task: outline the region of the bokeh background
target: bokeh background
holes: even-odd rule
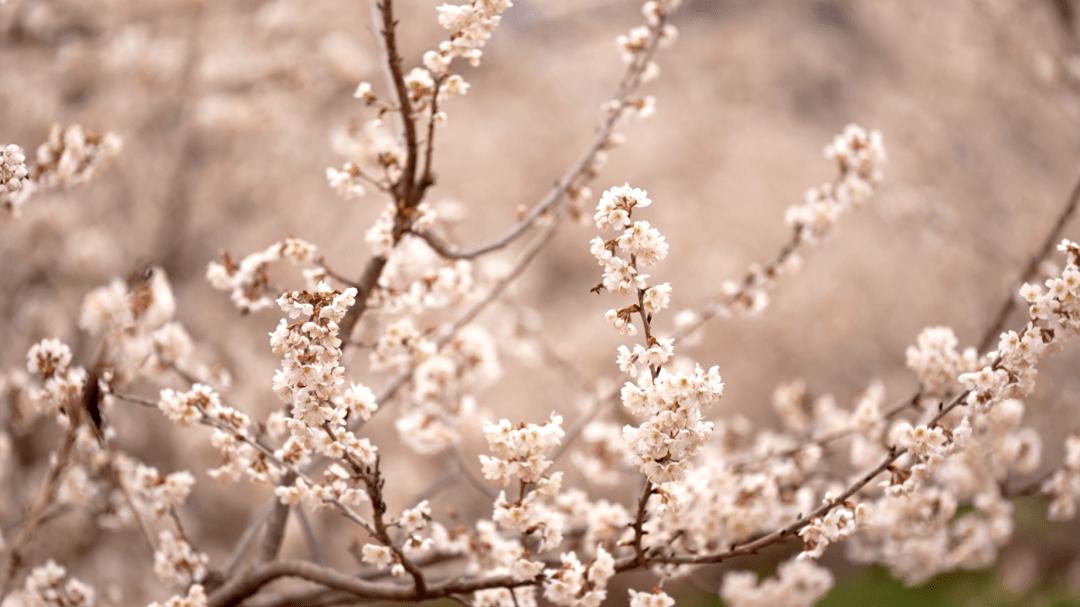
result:
[[[647,190],[654,203],[644,217],[668,237],[672,254],[652,275],[674,286],[673,308],[702,308],[727,278],[740,279],[750,263],[769,260],[788,237],[783,211],[836,172],[820,149],[850,121],[882,131],[890,157],[884,182],[871,205],[845,218],[838,234],[806,255],[804,271],[785,280],[761,318],[712,321],[699,345],[679,350],[722,371],[727,388],[717,415],[745,414],[759,424],[775,424],[769,397],[777,383],[802,377],[813,394],[832,393],[844,404],[876,378],[884,381],[892,401],[911,393],[916,382],[904,366],[904,349],[926,325],[951,325],[966,345],[974,345],[1053,222],[1080,173],[1080,7],[1071,0],[686,0],[675,20],[681,38],[658,56],[662,74],[644,90],[658,98],[657,115],[627,128],[628,144],[614,151],[593,192],[626,182]],[[86,361],[96,346],[74,326],[82,295],[148,259],[166,268],[179,301],[178,316],[197,341],[201,359],[232,374],[231,401],[251,412],[269,411],[274,360],[265,337],[278,320],[273,311],[242,317],[203,278],[206,265],[223,248],[242,256],[291,234],[315,242],[335,272],[357,277],[369,255],[362,235],[386,202],[376,194],[354,201],[339,200],[325,184],[324,169],[343,163],[330,144],[334,130],[373,117],[351,94],[362,79],[385,91],[368,3],[324,0],[240,0],[225,3],[190,0],[11,0],[0,8],[0,141],[34,149],[53,122],[115,132],[125,139],[121,156],[86,189],[33,198],[19,220],[0,224],[0,369],[24,365],[26,348],[46,335],[63,338]],[[438,138],[431,202],[458,202],[465,215],[453,234],[463,245],[486,241],[514,222],[518,207],[538,201],[591,138],[622,67],[613,38],[641,21],[638,3],[619,0],[516,0],[477,68],[461,67],[472,89],[446,106],[450,121]],[[613,298],[589,294],[600,273],[587,248],[595,226],[566,226],[512,289],[507,301],[536,310],[544,346],[593,382],[616,378],[614,349],[624,341],[602,319]],[[110,579],[131,600],[162,595],[133,563],[147,560],[132,536],[104,536],[77,522],[58,521],[68,534],[45,539],[39,557],[52,550],[85,579]],[[518,365],[510,359],[502,381],[482,395],[482,404],[496,415],[538,421],[554,408],[572,416],[581,391],[553,365]],[[1080,381],[1073,352],[1047,363],[1029,407],[1031,423],[1044,430],[1046,469],[1059,462],[1063,435],[1079,430]],[[176,433],[150,411],[113,414],[128,426],[123,446],[163,470],[215,465],[203,433]],[[188,522],[206,537],[203,548],[220,557],[266,493],[216,486],[201,476]],[[1010,596],[1076,573],[1075,529],[1057,525],[1052,532],[1020,537],[1003,559],[1035,559]],[[399,1],[401,51],[409,68],[442,38],[432,0]],[[390,496],[404,502],[441,473],[420,459]],[[27,470],[40,469],[51,443],[33,433],[22,447]],[[291,537],[288,549],[302,554],[302,544]],[[1080,223],[1065,233],[1080,240]]]

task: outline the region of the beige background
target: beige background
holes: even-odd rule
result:
[[[832,179],[836,170],[821,155],[822,146],[849,121],[882,130],[890,157],[885,181],[870,207],[845,218],[838,235],[806,256],[806,267],[773,294],[773,304],[760,319],[712,322],[700,347],[679,349],[706,365],[719,364],[727,387],[717,415],[745,412],[764,423],[775,423],[768,400],[775,383],[802,376],[815,394],[832,391],[843,404],[876,377],[885,381],[892,401],[910,393],[916,382],[903,366],[903,351],[924,325],[951,324],[967,346],[977,339],[1080,176],[1080,54],[1073,27],[1061,13],[1069,0],[825,1],[688,0],[675,20],[681,35],[675,47],[660,53],[661,77],[645,89],[658,97],[658,115],[626,129],[628,145],[615,151],[594,192],[626,182],[647,190],[654,203],[643,216],[668,237],[672,255],[651,274],[674,285],[673,308],[701,307],[725,278],[739,278],[751,262],[768,260],[788,237],[782,214],[808,187]],[[85,0],[38,2],[13,0],[0,8],[0,142],[36,147],[53,121],[118,132],[126,143],[120,159],[88,189],[33,199],[20,221],[0,226],[0,365],[22,365],[27,347],[44,336],[60,336],[87,358],[95,346],[72,323],[83,294],[147,258],[166,266],[180,303],[179,316],[199,343],[202,360],[225,366],[236,378],[230,400],[253,413],[276,405],[268,383],[276,363],[266,346],[276,313],[240,317],[201,277],[220,248],[240,256],[292,234],[319,244],[335,271],[357,276],[368,256],[362,236],[386,200],[342,201],[325,184],[324,169],[342,164],[329,145],[332,129],[370,116],[351,95],[360,79],[384,91],[365,2],[283,0],[226,2]],[[481,69],[461,69],[473,88],[446,107],[451,122],[440,134],[431,200],[460,200],[468,214],[458,233],[465,244],[485,241],[513,222],[517,207],[537,201],[589,139],[622,68],[612,40],[641,19],[635,2],[518,0],[489,46]],[[542,313],[544,342],[590,379],[615,378],[614,348],[624,342],[602,319],[615,297],[588,293],[600,275],[587,247],[595,226],[567,226],[521,280],[510,298]],[[508,359],[505,379],[483,395],[482,404],[499,415],[538,420],[554,407],[572,416],[577,392],[559,372],[520,366]],[[1047,462],[1057,461],[1063,433],[1078,430],[1075,412],[1080,396],[1074,353],[1048,364],[1031,405],[1035,422],[1047,427]],[[151,412],[122,415],[126,447],[167,472],[194,461],[213,466],[201,433],[175,434]],[[194,500],[190,524],[208,538],[202,547],[218,558],[250,511],[246,489],[214,488]],[[442,37],[431,1],[400,2],[402,52],[409,68]],[[132,556],[132,536],[106,538],[84,530],[87,561],[68,560],[91,580]],[[438,472],[416,462],[416,476],[391,495],[403,501]],[[40,466],[47,444],[27,444],[27,467]]]

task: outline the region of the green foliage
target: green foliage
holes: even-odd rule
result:
[[[884,568],[874,566],[860,569],[840,578],[836,586],[818,603],[818,607],[1025,607],[1080,607],[1080,593],[1071,589],[1064,580],[1043,579],[1025,593],[1015,593],[1004,589],[994,570],[942,574],[917,587],[906,587],[902,581],[892,578]],[[673,594],[679,607],[726,607],[718,596],[687,585]]]

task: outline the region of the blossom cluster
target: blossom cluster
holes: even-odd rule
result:
[[[21,204],[21,200],[17,202],[17,198],[28,182],[29,171],[26,162],[26,158],[22,148],[14,144],[9,144],[0,151],[0,203],[9,213],[13,213],[14,209]]]
[[[716,314],[725,315],[736,312],[754,315],[761,313],[769,304],[768,290],[773,287],[781,277],[795,273],[802,268],[801,249],[822,241],[835,230],[841,217],[867,200],[883,177],[883,168],[887,158],[881,134],[874,130],[868,130],[856,124],[849,124],[824,151],[825,156],[837,163],[839,174],[833,181],[808,190],[805,194],[803,203],[789,207],[784,218],[793,231],[792,241],[774,259],[765,265],[754,263],[741,281],[726,280],[722,283],[717,305],[706,313],[706,318]],[[692,314],[684,324],[689,327],[699,326],[703,319]]]
[[[208,471],[209,477],[222,481],[236,481],[245,474],[256,481],[267,482],[280,476],[280,468],[267,460],[264,454],[251,445],[256,433],[249,417],[241,411],[223,404],[219,395],[212,387],[195,382],[189,391],[179,392],[170,388],[162,389],[156,406],[171,422],[180,426],[186,426],[196,423],[207,424],[214,427],[210,442],[222,454],[222,461],[219,466]]]
[[[466,58],[474,68],[479,65],[483,47],[490,38],[493,30],[499,25],[503,13],[513,5],[509,0],[473,0],[467,5],[442,5],[437,8],[439,15],[438,19],[441,26],[452,33],[449,40],[440,43],[437,51],[430,51],[424,55],[424,64],[433,72],[441,74],[446,72],[451,61],[457,57]]]
[[[286,258],[295,264],[313,262],[318,251],[315,246],[298,238],[288,238],[247,256],[239,262],[235,262],[228,254],[223,252],[221,262],[212,262],[207,266],[206,278],[214,288],[225,291],[229,291],[232,302],[243,314],[272,307],[274,300],[270,295],[276,292],[269,275],[269,264]],[[317,280],[326,272],[319,267],[305,272],[309,279]]]
[[[69,575],[66,568],[49,559],[44,565],[35,567],[25,579],[23,589],[11,596],[10,602],[14,605],[25,605],[29,607],[92,607],[97,604],[94,589],[87,584]],[[3,601],[6,606],[9,601]]]
[[[545,571],[546,578],[543,584],[545,598],[557,605],[579,607],[599,607],[607,597],[607,584],[615,573],[615,562],[611,554],[599,546],[595,559],[591,563],[582,564],[574,552],[564,553],[561,557],[562,566],[558,569]]]
[[[670,287],[667,283],[649,288],[645,280],[649,275],[639,274],[639,265],[643,267],[657,264],[667,257],[668,246],[664,237],[647,222],[630,222],[634,208],[644,208],[652,204],[646,192],[627,184],[622,187],[611,188],[604,193],[594,216],[597,228],[603,231],[609,229],[622,230],[622,235],[606,241],[597,236],[590,242],[592,254],[604,269],[603,281],[599,287],[639,301],[623,308],[609,310],[606,314],[609,323],[622,333],[633,336],[637,331],[631,316],[644,310],[650,315],[667,307],[670,300]],[[625,252],[629,259],[623,257],[617,252]]]
[[[541,551],[551,550],[562,542],[563,519],[545,506],[545,502],[555,497],[561,490],[563,474],[559,472],[551,475],[543,474],[554,463],[545,457],[559,442],[564,435],[561,416],[553,415],[545,424],[524,424],[514,427],[505,419],[496,424],[488,422],[484,428],[485,437],[494,456],[480,455],[483,477],[498,486],[506,486],[516,477],[523,487],[530,486],[530,490],[523,490],[520,499],[509,501],[504,490],[496,500],[493,519],[501,528],[524,534],[539,532],[541,539]]]
[[[367,438],[358,438],[349,428],[349,420],[368,419],[376,409],[375,396],[365,385],[353,384],[344,389],[344,368],[340,363],[342,353],[337,324],[355,302],[356,288],[335,291],[322,282],[316,292],[288,292],[278,299],[279,306],[291,319],[301,319],[295,323],[282,319],[271,337],[271,346],[275,354],[282,356],[282,364],[274,378],[274,391],[290,409],[284,421],[290,435],[275,455],[282,461],[292,464],[304,464],[310,455],[316,453],[335,461],[346,461],[355,466],[375,466],[376,450]],[[310,489],[301,478],[291,487],[280,487],[277,492],[283,502],[294,503]],[[330,489],[344,495],[339,485],[333,483],[319,488],[320,492]]]
[[[922,387],[928,395],[942,395],[953,388],[957,378],[963,373],[975,371],[978,355],[974,348],[968,348],[961,352],[957,350],[959,340],[950,327],[927,327],[920,332],[915,345],[907,347],[906,354],[907,366],[918,375]]]
[[[190,544],[182,537],[171,531],[165,530],[158,535],[158,543],[154,557],[154,570],[159,579],[168,586],[175,586],[188,587],[194,582],[202,582],[207,573],[206,565],[210,557],[194,550]]]
[[[835,182],[807,190],[804,204],[790,207],[786,215],[786,222],[798,231],[803,239],[818,241],[831,232],[842,214],[865,201],[883,177],[882,166],[887,159],[880,131],[868,131],[857,125],[851,124],[824,149],[826,157],[836,161],[840,170],[840,176]]]
[[[717,367],[704,371],[699,365],[692,373],[672,372],[664,367],[674,354],[673,339],[658,339],[651,335],[650,327],[654,316],[669,305],[671,288],[667,283],[650,287],[647,281],[648,275],[639,273],[639,268],[659,264],[667,257],[668,246],[664,237],[647,222],[632,220],[633,210],[647,207],[652,203],[645,191],[626,185],[607,190],[602,196],[594,216],[597,228],[621,230],[623,234],[606,241],[598,237],[591,241],[591,252],[604,269],[603,281],[598,287],[635,300],[630,306],[607,311],[606,317],[616,330],[627,335],[636,335],[635,315],[639,315],[647,336],[647,345],[635,345],[633,350],[620,345],[617,361],[624,372],[638,379],[636,383],[627,382],[622,389],[622,402],[632,415],[648,418],[640,426],[625,426],[623,436],[642,471],[653,484],[659,485],[681,480],[685,477],[692,459],[709,439],[713,426],[703,418],[702,411],[721,397],[724,388]],[[638,365],[644,363],[649,372],[639,374]]]
[[[448,39],[439,43],[437,49],[425,52],[422,57],[423,67],[415,67],[400,77],[399,91],[404,88],[405,98],[389,104],[380,101],[371,82],[360,82],[353,95],[367,105],[379,107],[379,116],[362,127],[338,134],[338,150],[350,158],[340,169],[332,167],[326,168],[326,178],[332,189],[345,199],[362,197],[366,194],[365,182],[385,191],[391,190],[401,179],[408,162],[407,153],[395,139],[386,135],[382,116],[385,111],[409,112],[403,119],[410,120],[425,118],[429,124],[429,134],[433,133],[434,127],[446,124],[447,114],[437,108],[439,102],[466,94],[470,86],[461,75],[451,72],[451,65],[456,58],[466,59],[474,67],[479,66],[484,47],[501,21],[503,13],[513,5],[509,0],[472,0],[468,4],[458,5],[443,4],[437,7],[439,25],[451,32]],[[376,239],[369,231],[369,244]],[[429,138],[425,145],[433,145]]]
[[[732,607],[767,607],[777,605],[785,605],[793,607],[812,607],[834,585],[834,577],[829,570],[811,561],[795,559],[780,564],[777,569],[776,576],[766,579],[759,584],[755,573],[748,571],[737,572],[726,575],[719,595]]]
[[[0,148],[0,207],[11,217],[18,216],[27,199],[35,192],[81,185],[91,180],[105,162],[119,153],[122,140],[115,134],[98,135],[86,132],[80,125],[74,125],[64,128],[55,123],[51,129],[47,140],[36,149],[36,161],[28,165],[22,148],[12,143]]]

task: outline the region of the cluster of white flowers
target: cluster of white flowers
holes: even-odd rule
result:
[[[360,167],[353,162],[349,161],[344,164],[341,170],[329,166],[326,170],[326,177],[329,184],[336,194],[347,200],[365,196],[366,190],[361,181],[361,176]]]
[[[581,563],[576,553],[570,552],[561,554],[562,567],[545,570],[546,578],[543,583],[544,597],[556,605],[575,607],[599,607],[607,597],[607,583],[615,573],[615,564],[613,556],[602,547],[597,547],[595,560],[586,565]]]
[[[167,371],[176,370],[183,374],[208,380],[211,373],[206,367],[191,360],[194,348],[190,337],[180,323],[173,321],[177,305],[165,271],[158,267],[147,267],[136,271],[125,280],[115,279],[108,285],[93,290],[84,297],[79,319],[79,327],[93,335],[102,335],[110,369],[115,377],[126,383],[138,377],[157,378]]]
[[[778,605],[784,605],[790,607],[811,607],[833,587],[834,577],[830,571],[810,560],[794,559],[782,563],[777,567],[776,577],[769,578],[758,584],[757,574],[751,571],[730,572],[726,575],[720,589],[720,596],[732,607],[772,607]]]
[[[704,420],[702,411],[721,397],[724,387],[716,366],[706,372],[698,365],[693,373],[671,372],[660,368],[655,377],[643,373],[635,384],[627,382],[622,389],[622,403],[633,415],[647,418],[638,426],[624,426],[623,436],[641,470],[651,482],[657,485],[683,480],[688,472],[691,462],[711,436],[714,424]]]
[[[350,418],[369,419],[376,407],[373,393],[365,386],[354,384],[344,389],[344,368],[340,363],[342,353],[338,324],[355,301],[356,289],[334,290],[321,282],[316,292],[289,292],[277,299],[279,306],[291,319],[301,318],[300,322],[292,323],[282,319],[276,331],[270,336],[273,352],[282,357],[282,364],[274,379],[274,389],[283,402],[290,406],[290,416],[284,420],[291,434],[276,455],[282,460],[291,463],[301,463],[314,452],[334,460],[347,460],[355,465],[374,466],[377,449],[366,439],[357,438],[348,428]],[[281,499],[292,501],[289,488],[278,488]]]
[[[86,370],[79,366],[71,367],[72,353],[67,345],[56,339],[44,339],[31,347],[27,355],[27,369],[30,373],[41,377],[44,385],[40,388],[31,388],[28,392],[28,403],[35,414],[50,417],[56,416],[62,424],[66,426],[73,421],[67,417],[74,409],[81,396],[88,377]]]
[[[560,492],[563,476],[561,472],[550,475],[544,474],[553,462],[546,457],[564,435],[561,416],[553,414],[545,424],[522,424],[514,426],[504,419],[497,424],[487,422],[484,427],[485,436],[494,456],[480,455],[484,477],[498,486],[506,486],[516,477],[523,488],[519,500],[510,502],[503,490],[496,501],[493,519],[501,528],[526,535],[537,532],[540,537],[540,551],[555,549],[562,541],[563,518],[544,505]]]
[[[47,380],[57,374],[62,374],[66,372],[72,359],[72,354],[70,348],[58,339],[52,338],[47,338],[32,346],[27,355],[27,368],[30,373],[38,375]]]
[[[663,236],[646,222],[631,222],[632,209],[648,207],[651,203],[646,192],[627,184],[622,187],[611,188],[603,194],[594,217],[598,229],[605,232],[609,227],[623,232],[619,237],[606,241],[597,236],[590,242],[592,254],[604,268],[602,288],[636,300],[641,292],[640,302],[623,308],[610,310],[605,314],[610,324],[624,334],[635,335],[637,330],[632,320],[632,315],[641,311],[643,306],[650,315],[666,307],[670,298],[670,287],[667,283],[649,288],[645,280],[649,275],[639,274],[638,265],[654,265],[666,258],[668,247]],[[629,261],[617,254],[618,249],[630,256]]]
[[[471,559],[466,570],[472,574],[507,574],[519,582],[534,579],[542,572],[543,564],[530,559],[520,540],[507,537],[505,533],[500,533],[496,524],[492,521],[483,519],[476,522],[474,534],[462,535],[461,539],[468,542],[463,551],[456,550],[454,546],[443,542],[442,552],[467,554]],[[513,594],[506,588],[480,590],[472,595],[477,605],[486,605],[493,607],[529,606],[533,607],[537,606],[535,586],[524,586],[513,589]]]
[[[103,136],[87,133],[80,125],[73,125],[63,129],[56,123],[51,128],[48,140],[38,148],[36,160],[39,166],[40,176],[36,179],[43,188],[63,187],[85,183],[93,177],[101,163],[119,153],[121,146],[121,139],[116,135],[109,133]]]
[[[104,528],[115,529],[128,528],[149,523],[169,524],[191,493],[195,480],[190,472],[183,470],[163,476],[155,469],[122,452],[105,453],[99,448],[95,451],[87,449],[91,466],[70,467],[65,478],[65,483],[61,488],[61,499],[66,502],[87,504],[94,497],[106,497],[107,501],[97,519],[99,525]],[[111,467],[116,471],[115,481],[93,483],[87,472],[106,456],[111,456]],[[98,443],[94,441],[88,444],[98,447]]]
[[[616,37],[616,44],[623,62],[632,65],[637,65],[641,80],[646,82],[659,76],[659,66],[648,58],[650,48],[657,44],[667,46],[674,43],[678,34],[677,29],[667,21],[669,15],[681,4],[681,0],[649,0],[642,5],[642,13],[646,20],[646,25],[634,27],[626,34],[622,34]],[[652,96],[643,98],[630,100],[624,108],[614,105],[606,104],[606,109],[612,110],[632,108],[643,118],[652,114],[655,100]]]
[[[277,479],[281,473],[281,469],[268,460],[265,455],[251,444],[257,433],[249,417],[242,412],[223,404],[218,393],[209,386],[196,383],[186,393],[167,388],[162,390],[157,404],[162,413],[172,422],[181,426],[187,426],[196,422],[210,425],[214,427],[210,443],[222,453],[222,462],[218,467],[207,471],[210,477],[220,481],[235,482],[245,474],[255,482],[266,482]]]
[[[401,172],[406,160],[406,153],[387,128],[381,117],[365,123],[362,128],[338,129],[331,135],[331,142],[336,152],[350,159],[344,163],[340,169],[329,167],[326,172],[328,183],[337,195],[349,200],[366,194],[365,182],[387,192],[401,177]],[[358,87],[356,96],[365,100],[370,105],[377,103],[370,84],[365,82]]]
[[[940,396],[953,389],[960,374],[975,370],[979,356],[974,348],[967,348],[962,353],[957,350],[959,341],[950,327],[927,327],[922,330],[917,338],[916,344],[907,348],[906,353],[907,366],[918,375],[923,391],[930,396]]]
[[[404,235],[396,243],[392,243],[392,216],[389,208],[370,230],[386,230],[371,243],[373,253],[386,255],[387,261],[378,281],[378,287],[369,298],[371,307],[378,307],[382,315],[393,318],[400,315],[417,316],[429,310],[443,309],[462,302],[477,285],[472,262],[460,259],[444,260],[423,239],[411,234]],[[427,231],[440,217],[430,205],[422,202],[412,216],[412,230]]]
[[[204,587],[200,584],[192,584],[188,589],[186,595],[176,595],[170,598],[163,603],[153,602],[147,607],[206,607],[208,602],[208,598]]]
[[[494,382],[501,373],[494,342],[487,330],[472,326],[459,331],[437,352],[414,361],[411,386],[404,394],[405,402],[395,424],[400,440],[415,452],[423,454],[437,453],[461,441],[460,427],[473,425],[469,420],[477,414],[474,393]]]
[[[15,214],[27,195],[26,188],[29,182],[28,176],[29,172],[26,162],[26,158],[21,147],[14,144],[9,144],[0,151],[0,205],[11,215]]]
[[[1067,262],[1060,275],[1045,281],[1046,292],[1038,285],[1024,284],[1019,293],[1029,304],[1029,323],[1022,332],[1008,331],[1001,335],[997,351],[983,361],[980,368],[960,376],[959,380],[968,390],[968,403],[982,409],[988,408],[1004,399],[1024,397],[1031,393],[1035,386],[1036,364],[1041,359],[1059,352],[1067,340],[1080,333],[1080,245],[1065,239],[1056,248],[1067,256]]]
[[[97,604],[95,600],[95,593],[92,587],[67,574],[67,569],[50,559],[44,565],[36,567],[31,571],[25,580],[23,589],[13,594],[3,602],[4,607],[42,607],[92,607]]]
[[[845,212],[865,201],[882,178],[882,170],[886,156],[881,134],[877,130],[868,131],[857,125],[851,124],[824,150],[826,157],[836,161],[841,172],[837,181],[807,190],[804,204],[788,208],[786,222],[799,232],[801,239],[813,242],[822,239],[834,229],[840,216]]]
[[[870,515],[868,506],[864,504],[846,504],[832,509],[823,517],[813,517],[808,525],[799,530],[799,536],[803,540],[804,548],[798,558],[820,558],[829,544],[841,541],[867,525]],[[832,504],[832,495],[826,494],[823,500],[825,504]]]
[[[214,288],[225,291],[229,291],[232,302],[241,312],[246,313],[269,308],[275,303],[272,295],[278,293],[271,282],[269,272],[269,264],[285,258],[296,264],[314,262],[317,253],[316,246],[297,238],[288,238],[266,248],[262,251],[250,254],[238,263],[232,260],[229,254],[222,252],[222,262],[212,262],[207,266],[206,278]],[[316,282],[326,274],[322,268],[315,268],[304,272],[310,281]]]
[[[491,450],[495,453],[495,457],[481,455],[480,459],[485,477],[498,486],[507,486],[514,476],[526,483],[537,483],[542,479],[543,474],[553,462],[545,458],[546,453],[559,444],[564,433],[561,427],[563,417],[553,414],[544,425],[522,424],[515,427],[507,420],[503,419],[497,424],[489,422],[484,425],[484,433]]]
[[[602,196],[594,216],[598,229],[623,230],[620,236],[606,241],[598,237],[591,241],[591,252],[604,269],[602,288],[637,301],[624,308],[609,310],[605,315],[614,328],[627,335],[636,335],[634,315],[640,315],[647,337],[647,345],[636,345],[632,351],[625,346],[619,347],[617,361],[621,370],[638,379],[636,384],[628,381],[622,389],[622,401],[632,414],[648,418],[639,427],[625,426],[623,436],[642,472],[656,485],[678,481],[685,477],[691,461],[711,435],[713,425],[703,420],[702,411],[722,396],[723,384],[716,366],[704,372],[699,365],[692,373],[670,372],[664,367],[674,354],[674,339],[657,339],[651,335],[650,327],[654,315],[669,305],[671,289],[667,283],[650,287],[647,282],[648,275],[639,273],[638,267],[658,264],[667,257],[668,247],[664,237],[646,222],[632,220],[632,211],[651,205],[646,192],[626,185],[607,190]],[[639,374],[638,366],[642,362],[649,372]],[[625,253],[630,259],[625,259],[618,254]]]
[[[452,33],[449,40],[440,43],[437,51],[430,51],[424,55],[424,64],[435,74],[445,74],[454,58],[461,57],[467,59],[473,67],[479,66],[483,47],[491,37],[493,31],[500,23],[502,14],[513,5],[509,0],[472,0],[468,5],[442,5],[437,8],[439,15],[438,19],[441,26]]]
[[[175,586],[186,587],[193,583],[201,582],[207,575],[206,565],[209,559],[207,555],[196,551],[184,538],[171,531],[166,530],[159,533],[158,540],[154,555],[154,571],[160,581],[168,586]]]
[[[640,592],[632,589],[628,589],[630,597],[630,607],[674,607],[675,603],[674,598],[657,588],[650,592]]]
[[[28,166],[22,147],[12,144],[0,148],[0,207],[11,217],[16,217],[28,198],[37,191],[81,185],[92,179],[104,162],[119,153],[121,146],[121,139],[111,132],[101,136],[85,132],[81,126],[73,125],[65,129],[55,123],[50,130],[48,139],[38,147],[34,164]]]
[[[141,513],[145,513],[159,519],[185,503],[191,492],[195,482],[194,476],[186,470],[179,471],[163,476],[154,468],[136,460],[126,457],[120,457],[117,466],[120,470],[124,485],[128,490],[132,506]]]

